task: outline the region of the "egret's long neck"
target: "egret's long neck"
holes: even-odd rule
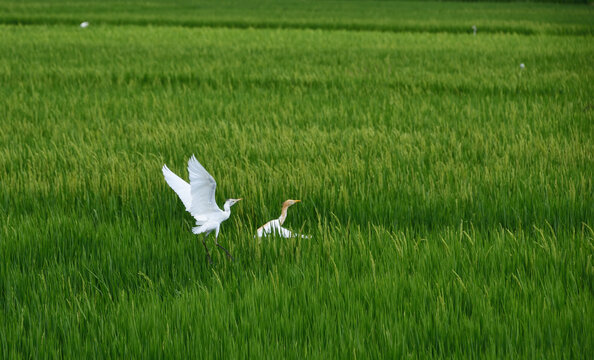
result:
[[[286,218],[287,214],[287,210],[289,206],[290,205],[283,205],[281,212],[281,216],[279,217],[279,221],[281,225],[283,224]]]
[[[230,213],[230,209],[231,205],[230,206],[229,202],[225,202],[223,208],[224,208],[224,212]]]

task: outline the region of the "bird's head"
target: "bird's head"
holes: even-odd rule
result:
[[[224,206],[227,208],[230,207],[241,200],[243,200],[240,198],[238,199],[227,199]]]
[[[288,207],[293,205],[299,202],[301,202],[301,200],[296,200],[288,199],[290,200],[286,200],[283,204],[283,207]]]

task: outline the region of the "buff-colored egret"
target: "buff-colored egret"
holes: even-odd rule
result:
[[[213,231],[215,231],[215,243],[219,248],[223,249],[229,258],[233,259],[229,251],[218,243],[219,230],[221,223],[229,218],[231,212],[230,207],[242,199],[229,199],[225,201],[222,211],[217,205],[215,199],[216,181],[197,160],[193,154],[188,163],[188,169],[190,181],[189,184],[174,173],[164,164],[162,171],[165,179],[169,186],[174,190],[181,200],[187,210],[196,220],[196,226],[191,230],[195,234],[205,234],[202,239],[207,255],[208,260],[211,264],[212,262],[206,243],[206,237]]]
[[[257,237],[265,237],[269,235],[279,236],[286,238],[296,237],[309,238],[309,236],[302,235],[294,233],[287,229],[282,227],[282,225],[286,219],[287,213],[288,208],[301,200],[293,200],[289,199],[283,203],[280,217],[277,219],[272,220],[257,229]]]

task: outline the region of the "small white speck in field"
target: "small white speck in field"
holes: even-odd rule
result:
[[[474,35],[476,35],[477,31],[477,26],[475,25],[472,26],[473,34]]]
[[[525,68],[525,64],[523,63],[521,63],[520,66],[521,69],[524,69]]]
[[[86,22],[82,22],[80,25],[81,28],[85,28],[89,26],[89,22],[85,21]]]

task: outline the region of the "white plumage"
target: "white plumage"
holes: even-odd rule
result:
[[[300,201],[301,200],[288,200],[283,203],[281,212],[281,216],[277,219],[272,220],[257,229],[257,236],[261,238],[270,235],[277,236],[285,238],[298,237],[305,238],[309,238],[310,236],[303,235],[294,233],[287,229],[282,227],[287,215],[287,211],[289,207]]]
[[[258,237],[275,236],[286,238],[296,237],[307,238],[312,237],[306,235],[294,233],[287,229],[281,226],[280,222],[277,218],[268,222],[261,227],[257,229],[257,235]]]
[[[193,154],[188,163],[188,169],[190,181],[189,184],[174,173],[164,164],[162,171],[165,179],[168,184],[176,193],[181,200],[187,210],[196,220],[196,226],[191,230],[195,234],[199,234],[204,233],[203,244],[207,253],[208,260],[211,261],[205,239],[212,231],[215,231],[215,243],[219,248],[223,249],[230,258],[233,258],[229,252],[218,243],[218,237],[220,224],[230,217],[230,207],[241,199],[227,199],[222,210],[217,206],[215,199],[216,181],[197,160]]]

